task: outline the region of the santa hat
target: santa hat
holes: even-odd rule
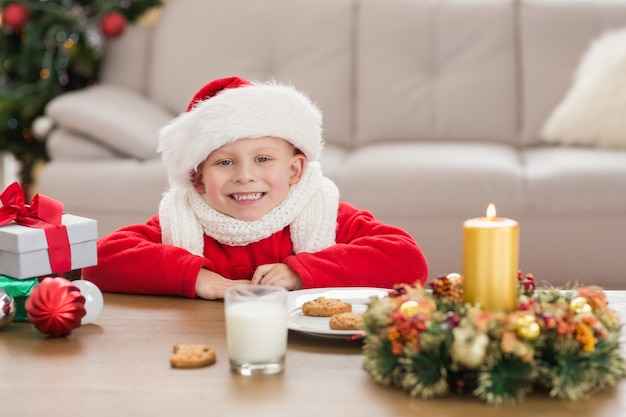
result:
[[[224,145],[243,138],[255,138],[269,136],[285,139],[305,154],[309,162],[317,160],[323,145],[322,132],[322,116],[320,110],[308,97],[291,86],[279,84],[275,82],[255,83],[236,77],[230,77],[212,81],[199,90],[188,105],[187,110],[160,130],[159,149],[171,184],[187,187],[191,186],[191,173],[215,150]]]
[[[186,111],[161,130],[159,149],[170,180],[170,188],[164,195],[158,208],[163,242],[186,249],[192,253],[203,256],[205,234],[224,244],[234,246],[246,245],[266,238],[289,225],[291,237],[295,253],[319,251],[334,244],[339,196],[337,188],[331,180],[323,176],[318,159],[323,144],[321,113],[308,97],[292,87],[275,83],[253,83],[237,77],[214,80],[199,90],[191,101]],[[257,220],[250,222],[239,220],[216,211],[192,186],[191,175],[210,153],[223,145],[245,138],[255,138],[273,136],[287,140],[306,155],[307,162],[302,178],[292,186],[284,201]]]

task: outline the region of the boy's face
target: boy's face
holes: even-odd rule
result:
[[[306,158],[302,153],[294,153],[294,147],[285,140],[269,136],[255,139],[241,139],[221,147],[212,152],[198,169],[199,177],[195,181],[194,185],[197,192],[205,194],[207,202],[216,210],[224,214],[243,221],[254,221],[259,219],[283,201],[288,194],[290,185],[297,183],[300,179],[304,169]]]

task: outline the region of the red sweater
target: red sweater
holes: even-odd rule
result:
[[[358,209],[347,203],[341,202],[338,209],[336,244],[319,252],[294,254],[288,227],[261,241],[245,246],[226,246],[207,236],[204,240],[204,257],[194,255],[182,248],[162,243],[158,214],[153,216],[146,224],[132,225],[120,229],[98,240],[98,266],[83,269],[83,278],[94,282],[102,291],[147,294],[163,294],[195,297],[195,284],[199,270],[203,267],[233,280],[250,279],[258,266],[270,263],[286,263],[301,279],[303,288],[350,286],[365,286],[389,288],[398,283],[425,283],[428,275],[427,262],[419,246],[407,232],[376,220],[371,213]]]

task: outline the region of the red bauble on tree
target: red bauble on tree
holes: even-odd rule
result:
[[[120,36],[124,31],[126,27],[127,21],[125,16],[119,12],[114,11],[108,13],[104,15],[100,22],[100,27],[102,32],[105,37],[110,38],[114,38]]]
[[[28,20],[30,16],[29,9],[28,11],[27,7],[20,3],[10,3],[4,8],[2,16],[2,20],[3,24],[11,28],[16,31],[21,29],[25,25]]]
[[[85,299],[78,288],[65,278],[46,277],[33,288],[25,304],[28,320],[41,332],[56,338],[69,335],[75,328],[80,327],[82,317],[86,315]]]

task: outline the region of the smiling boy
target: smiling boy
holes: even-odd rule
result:
[[[398,283],[426,282],[428,272],[426,260],[415,240],[402,229],[380,222],[370,213],[339,200],[339,193],[334,183],[323,175],[318,159],[323,144],[321,111],[306,96],[292,87],[275,83],[252,83],[237,77],[214,80],[197,92],[186,110],[160,131],[159,148],[170,182],[170,188],[163,196],[158,213],[145,224],[128,226],[115,231],[98,242],[99,264],[83,271],[84,278],[93,281],[104,291],[151,294],[167,294],[220,300],[229,286],[244,283],[282,286],[290,290],[321,287],[364,286],[389,288]]]
[[[291,185],[297,184],[304,169],[306,157],[295,149],[290,143],[282,139],[268,136],[254,139],[241,139],[218,148],[199,166],[197,179],[194,184],[195,190],[200,194],[205,194],[208,204],[218,211],[231,217],[246,221],[254,221],[259,219],[273,208],[279,205],[287,196]]]

